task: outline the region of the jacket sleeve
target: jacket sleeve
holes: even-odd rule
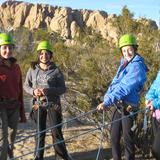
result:
[[[152,100],[153,101],[153,105],[155,109],[160,109],[160,86],[159,88],[160,84],[160,71],[157,75],[156,79],[155,79],[150,88],[145,97],[146,100]]]
[[[124,59],[121,59],[119,68],[118,69],[116,74],[108,88],[107,93],[108,95],[111,91],[112,93],[112,90],[115,89],[111,86],[114,86],[117,82],[117,77],[122,69],[123,69],[124,61]]]
[[[26,77],[23,88],[24,88],[24,89],[28,94],[33,95],[32,81],[32,79],[31,68],[30,68],[27,73],[26,76]]]
[[[63,94],[64,92],[65,94],[66,88],[64,78],[64,77],[61,71],[58,69],[58,74],[57,72],[55,79],[56,77],[56,86],[54,87],[45,88],[45,93],[47,96],[56,95],[58,96]]]
[[[24,105],[23,96],[23,92],[22,79],[22,74],[20,69],[20,79],[19,88],[20,90],[18,99],[20,103],[20,122],[26,122],[26,119]]]
[[[128,71],[127,72],[123,78],[120,83],[118,83],[116,87],[115,87],[113,91],[108,94],[106,93],[104,97],[104,103],[106,107],[111,105],[120,100],[122,100],[128,95],[132,92],[138,92],[143,87],[144,83],[146,80],[146,73],[141,64],[137,62],[132,63],[134,64],[130,64],[130,67],[128,67]]]

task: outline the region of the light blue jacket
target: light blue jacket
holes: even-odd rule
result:
[[[145,97],[147,101],[148,100],[152,100],[154,108],[156,109],[160,109],[160,71],[159,71],[156,78],[152,84],[150,88]]]
[[[106,93],[104,97],[104,105],[107,107],[114,104],[115,103],[120,100],[121,100],[126,103],[135,106],[137,106],[139,102],[140,98],[140,92],[143,88],[145,82],[147,78],[147,73],[148,69],[144,62],[144,59],[138,54],[136,54],[133,59],[129,62],[127,66],[124,67],[125,61],[124,59],[121,59],[121,63],[115,76]]]

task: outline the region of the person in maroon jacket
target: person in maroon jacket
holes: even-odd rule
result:
[[[13,153],[14,143],[17,131],[18,122],[26,122],[25,112],[24,109],[23,96],[22,77],[20,68],[18,64],[17,65],[16,60],[13,56],[13,53],[14,45],[12,37],[8,34],[4,33],[1,33],[0,36],[0,160],[7,160],[7,156],[8,154],[9,158],[13,158]]]

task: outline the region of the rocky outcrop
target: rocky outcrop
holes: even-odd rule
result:
[[[141,18],[136,21],[139,22],[143,25],[146,26],[151,26],[155,29],[158,29],[158,27],[155,21],[151,20],[152,19]]]
[[[101,34],[103,38],[108,39],[112,39],[116,41],[117,37],[116,28],[113,27],[111,23],[108,22],[108,15],[107,13],[102,11],[80,10],[72,10],[71,8],[65,7],[60,7],[41,4],[33,4],[20,1],[5,1],[0,7],[0,20],[1,28],[4,30],[13,30],[19,27],[23,26],[28,28],[31,30],[39,28],[45,28],[60,34],[63,38],[67,39],[71,39],[79,35],[79,31],[84,29],[85,27],[89,27],[96,32]]]
[[[51,20],[50,25],[51,30],[57,32],[59,32],[62,37],[70,38],[72,37],[71,32],[71,27],[70,29],[71,23],[73,20],[73,18],[71,12],[72,11],[71,8],[57,8],[55,11],[54,16]]]
[[[80,10],[73,10],[70,8],[66,7],[62,7],[52,6],[45,4],[36,4],[28,3],[20,1],[5,1],[0,7],[0,28],[4,30],[13,30],[19,27],[23,26],[28,28],[31,30],[39,28],[44,28],[62,35],[60,36],[66,39],[71,39],[79,35],[79,31],[84,30],[86,26],[87,27],[91,29],[93,31],[101,34],[103,38],[107,39],[108,40],[113,43],[116,43],[117,39],[117,30],[113,25],[112,23],[116,17],[115,15],[108,15],[106,12],[102,11]]]

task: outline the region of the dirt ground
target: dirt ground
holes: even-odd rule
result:
[[[94,130],[94,126],[86,126],[80,125],[75,127],[63,128],[64,137],[66,141],[67,150],[74,160],[89,160],[96,159],[97,156],[104,160],[106,156],[106,158],[112,158],[110,157],[111,153],[111,149],[108,146],[106,142],[103,142],[103,145],[104,149],[101,149],[100,156],[99,157],[98,151],[99,148],[101,143],[100,138],[100,133],[96,131],[94,131],[90,132],[90,130]],[[31,160],[33,160],[34,154],[33,155],[35,145],[34,141],[34,137],[32,135],[36,133],[35,130],[34,125],[30,122],[32,121],[28,120],[27,124],[19,124],[19,128],[18,132],[17,137],[18,142],[15,145],[15,151],[14,151],[16,159]],[[47,132],[46,139],[46,146],[50,146],[45,150],[45,160],[53,160],[54,158],[54,150],[52,146],[52,140],[50,132]],[[85,132],[89,132],[90,133],[85,134]],[[20,138],[21,139],[23,140],[19,142]],[[24,156],[25,154],[29,154],[25,156]],[[23,157],[18,157],[22,155]],[[80,135],[81,133],[81,136],[77,136]]]

